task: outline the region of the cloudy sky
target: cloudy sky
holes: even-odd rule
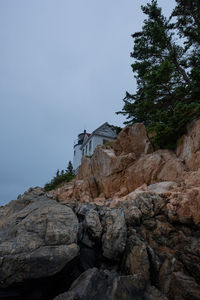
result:
[[[42,186],[53,177],[57,169],[64,169],[73,157],[73,144],[77,134],[86,129],[89,133],[105,122],[116,125],[121,126],[125,120],[123,116],[118,116],[114,113],[122,108],[125,91],[133,92],[135,88],[135,83],[130,65],[132,61],[129,55],[133,46],[131,34],[140,29],[144,17],[140,9],[141,4],[148,2],[144,0],[53,0],[0,0],[0,145],[0,205],[4,205],[31,186]],[[158,0],[165,13],[169,14],[174,5],[174,1]]]

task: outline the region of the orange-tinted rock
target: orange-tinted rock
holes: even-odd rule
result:
[[[145,183],[148,185],[158,182],[163,181],[179,181],[181,178],[184,171],[184,166],[180,160],[176,158],[175,154],[173,152],[166,150],[159,150],[151,154],[141,156],[136,162],[127,169],[125,174],[127,186],[129,191],[130,192],[137,188]]]
[[[112,197],[115,193],[119,193],[119,196],[122,196],[128,193],[125,182],[125,179],[123,175],[124,170],[136,160],[135,155],[131,153],[117,157],[112,149],[106,149],[100,146],[96,148],[96,149],[92,158],[83,158],[81,166],[78,174],[78,178],[82,180],[87,180],[88,176],[93,177],[93,181],[97,184],[98,188],[98,194],[103,193],[107,198]]]
[[[145,126],[141,123],[135,123],[134,125],[130,126],[126,126],[118,135],[117,139],[113,144],[113,148],[117,156],[118,155],[132,153],[136,154],[137,159],[142,153],[146,154],[151,153],[153,152],[153,148],[151,145],[149,138],[148,138]]]
[[[184,161],[189,171],[190,170],[197,170],[200,166],[200,119],[193,122],[188,126],[187,130],[187,134],[182,137],[178,140],[178,143],[176,151],[177,156]]]
[[[81,179],[85,177],[88,177],[92,175],[91,164],[91,159],[88,157],[84,156],[82,159],[81,164],[78,170],[78,172],[77,179]]]
[[[124,257],[124,264],[123,268],[127,274],[136,275],[140,275],[146,280],[150,279],[149,278],[149,270],[150,266],[149,265],[149,261],[146,247],[145,243],[138,238],[137,235],[131,235],[127,241],[125,254]]]
[[[168,217],[174,221],[178,221],[182,223],[194,223],[199,226],[200,226],[200,188],[196,187],[197,188],[186,189],[181,192],[175,193],[175,192],[171,194],[170,198],[171,198],[167,206],[168,210]]]
[[[97,197],[98,193],[96,182],[95,182],[93,177],[92,176],[83,180],[73,180],[72,182],[65,185],[53,191],[53,195],[56,197],[59,202],[64,203],[70,202],[72,200],[77,200],[83,202],[90,202],[95,198]]]
[[[78,176],[79,179],[84,180],[88,179],[89,174],[91,180],[97,184],[98,193],[103,193],[106,198],[117,197],[122,197],[133,191],[137,188],[144,184],[150,184],[162,181],[179,181],[184,171],[184,166],[180,160],[176,156],[173,152],[166,150],[159,150],[150,154],[142,154],[138,160],[134,153],[125,154],[117,156],[113,150],[114,149],[106,149],[100,146],[101,147],[97,147],[92,158],[84,158],[81,165]],[[96,195],[94,191],[90,196]]]
[[[94,201],[103,204],[114,207],[119,200],[123,201],[123,197],[138,189],[145,191],[170,195],[170,206],[172,208],[170,217],[177,218],[183,214],[181,218],[186,215],[186,209],[189,215],[187,218],[192,218],[197,223],[197,219],[194,214],[198,204],[197,198],[195,195],[195,207],[188,210],[185,208],[189,203],[188,197],[189,189],[196,187],[200,187],[200,169],[196,170],[200,161],[200,154],[199,150],[200,140],[200,119],[188,126],[188,134],[183,137],[176,151],[178,158],[174,152],[167,150],[158,150],[154,152],[148,138],[144,125],[139,123],[126,127],[121,131],[113,145],[113,149],[102,146],[97,147],[92,157],[84,157],[80,166],[78,175],[72,183],[56,190],[55,193],[59,201],[66,202],[70,199],[75,199],[82,202],[90,202]],[[188,171],[188,168],[195,169],[195,171]]]
[[[200,169],[196,171],[186,172],[185,171],[183,178],[184,178],[184,182],[185,186],[190,187],[199,187],[200,185]]]

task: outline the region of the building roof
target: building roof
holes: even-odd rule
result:
[[[110,138],[112,139],[116,137],[117,135],[114,129],[106,122],[100,126],[96,129],[89,135],[88,139],[85,140],[82,145],[80,149],[81,149],[90,141],[92,137],[96,135],[98,136]]]

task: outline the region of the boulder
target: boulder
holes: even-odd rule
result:
[[[178,187],[178,184],[176,182],[172,181],[163,181],[165,182],[161,182],[149,185],[147,188],[150,192],[153,192],[157,194],[165,194]]]
[[[92,238],[90,239],[99,240],[101,237],[102,231],[102,227],[100,221],[98,213],[94,210],[91,210],[86,214],[84,227],[85,227],[88,233],[88,235]]]
[[[126,225],[124,213],[125,212],[121,209],[111,209],[113,210],[108,210],[106,211],[102,221],[103,229],[104,233],[102,237],[102,245],[103,255],[107,258],[111,260],[119,260],[123,253],[126,245],[127,230]]]
[[[29,190],[16,201],[13,201],[5,207],[5,213],[0,222],[0,236],[1,240],[0,251],[1,270],[0,277],[0,286],[4,287],[17,282],[21,282],[26,279],[33,279],[53,275],[61,270],[69,262],[79,255],[79,249],[76,244],[77,240],[78,226],[78,219],[70,207],[64,206],[58,203],[54,200],[49,199],[44,193],[39,195],[37,190]]]
[[[149,279],[149,269],[150,267],[149,262],[148,255],[145,243],[138,238],[136,234],[130,236],[127,241],[126,248],[123,260],[124,260],[123,266],[123,270],[127,273],[125,274],[134,275],[140,275],[146,281],[150,280]]]
[[[148,286],[145,293],[145,299],[152,300],[168,300],[168,298],[154,286]]]
[[[185,168],[182,162],[177,158],[173,152],[166,150],[159,150],[151,154],[141,156],[138,160],[125,170],[125,175],[127,187],[129,192],[133,191],[140,186],[144,184],[150,185],[154,183],[165,181],[173,181],[177,182],[181,181]]]
[[[170,284],[170,299],[187,300],[192,300],[190,299],[199,300],[200,298],[200,287],[195,281],[192,277],[188,276],[185,274],[181,272],[174,272],[172,275],[171,281]]]
[[[82,237],[81,242],[90,247],[92,247],[96,244],[94,243],[100,243],[101,239],[102,231],[102,227],[97,210],[92,209],[87,212],[86,214],[83,223],[82,227],[83,227]]]
[[[169,219],[173,221],[178,221],[182,223],[190,224],[194,224],[198,226],[199,228],[200,224],[200,187],[193,188],[183,189],[179,192],[172,192],[170,196],[169,197],[169,203],[167,204],[168,214]]]
[[[137,207],[133,205],[134,206],[130,206],[125,212],[125,216],[127,225],[130,226],[140,225],[141,221],[142,214],[140,210],[137,208],[139,207]]]
[[[173,272],[182,272],[183,270],[183,265],[178,261],[177,261],[175,257],[171,256],[166,258],[165,259],[160,269],[159,276],[159,287],[161,291],[165,294],[169,294],[170,290],[170,286]]]
[[[99,193],[103,192],[106,198],[110,197],[124,188],[126,188],[126,186],[123,175],[124,170],[129,166],[135,161],[135,155],[133,154],[122,155],[118,157],[115,154],[113,149],[107,149],[100,146],[96,148],[94,153],[91,159],[91,167],[95,182],[97,183]],[[87,178],[82,170],[81,179]],[[127,193],[127,188],[126,190],[121,193]],[[78,176],[80,179],[80,174]]]
[[[148,138],[145,126],[141,123],[135,123],[134,125],[128,126],[122,129],[122,131],[118,134],[117,139],[113,144],[113,148],[117,156],[121,155],[122,154],[134,153],[137,158],[142,154],[146,154],[151,153],[153,152],[153,148],[151,145],[149,138]]]
[[[198,170],[199,167],[200,169],[200,119],[194,121],[188,125],[187,130],[187,134],[186,134],[179,139],[177,143],[176,153],[179,158],[184,162],[188,170],[194,170],[192,171]]]
[[[103,300],[101,299],[110,300],[149,300],[168,300],[154,287],[148,286],[147,290],[144,281],[138,276],[119,276],[116,274],[107,271],[99,270],[94,268],[86,271],[73,283],[68,292],[62,294],[53,299],[56,300],[72,300],[76,299],[83,300]]]

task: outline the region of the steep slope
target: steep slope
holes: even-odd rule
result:
[[[137,124],[124,128],[114,143],[106,147],[98,147],[91,158],[83,158],[77,178],[69,184],[49,193],[40,188],[31,189],[4,207],[0,207],[0,299],[54,299],[106,300],[131,299],[156,300],[200,300],[200,155],[200,119],[188,125],[188,133],[179,140],[176,152],[165,150],[153,150],[143,124]]]

